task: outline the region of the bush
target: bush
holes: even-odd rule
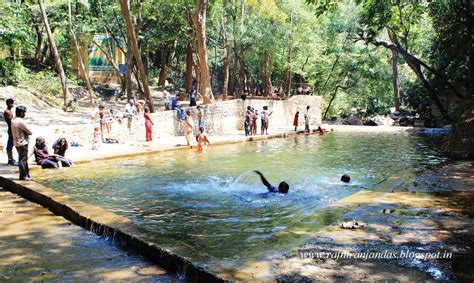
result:
[[[5,86],[11,85],[16,86],[23,81],[29,76],[29,70],[23,66],[21,62],[16,62],[11,58],[6,58],[4,59],[0,59],[0,85]]]

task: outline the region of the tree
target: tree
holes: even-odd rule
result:
[[[69,26],[69,30],[71,34],[73,39],[73,43],[75,47],[77,56],[77,61],[81,71],[84,75],[88,92],[89,98],[92,105],[94,103],[92,86],[91,85],[89,75],[84,65],[82,54],[82,50],[79,45],[78,42],[76,35],[73,29],[72,21],[71,2],[72,1],[68,0],[68,12]]]
[[[154,112],[154,107],[153,102],[147,80],[144,67],[140,56],[139,51],[137,40],[135,34],[134,28],[131,21],[130,10],[128,0],[119,0],[126,25],[129,38],[131,42],[132,46],[132,50],[139,73],[145,94],[146,99],[149,103],[148,104],[151,112]]]
[[[207,0],[197,0],[195,10],[191,13],[191,17],[194,27],[196,35],[197,49],[197,53],[199,64],[199,70],[200,72],[199,77],[200,83],[200,87],[199,91],[203,98],[203,102],[206,104],[210,103],[214,101],[214,97],[211,86],[209,74],[209,70],[207,54],[206,35],[206,28]]]
[[[50,28],[46,12],[42,0],[37,0],[41,11],[43,22],[44,23],[53,57],[54,57],[55,65],[57,71],[60,76],[64,101],[64,106],[66,106],[68,102],[69,92],[67,85],[66,78],[63,67],[61,62],[54,38]]]

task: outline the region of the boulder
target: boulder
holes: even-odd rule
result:
[[[344,125],[363,125],[362,121],[359,117],[355,116],[351,116],[343,120],[342,123]]]
[[[367,126],[378,126],[378,124],[372,119],[366,119],[368,120],[364,121],[364,125]]]
[[[381,126],[391,126],[395,124],[395,121],[390,117],[383,116],[377,115],[370,119],[378,125]]]
[[[455,125],[443,141],[441,149],[445,154],[454,159],[474,159],[474,104],[470,108],[465,111],[461,117],[461,121]]]

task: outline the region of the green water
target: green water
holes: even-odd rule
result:
[[[119,159],[82,165],[60,171],[51,171],[34,179],[44,184],[84,202],[100,206],[130,219],[138,225],[154,233],[151,240],[205,266],[225,268],[235,267],[249,258],[263,257],[273,251],[288,249],[291,245],[301,243],[304,236],[293,231],[315,231],[332,223],[343,211],[339,209],[327,209],[329,205],[362,189],[379,190],[403,190],[413,177],[426,167],[440,163],[444,160],[432,142],[423,137],[405,134],[367,134],[329,133],[323,136],[307,136],[211,147],[206,152],[184,151],[162,153],[127,159]],[[252,173],[254,169],[260,170],[274,186],[284,179],[290,184],[290,192],[286,195],[267,193],[256,174]],[[339,181],[341,174],[349,174],[352,179],[348,185]]]

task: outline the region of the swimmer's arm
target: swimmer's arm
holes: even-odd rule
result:
[[[263,175],[262,173],[256,170],[253,171],[258,174],[260,176],[262,183],[266,186],[268,190],[271,190],[272,185],[271,185]]]

